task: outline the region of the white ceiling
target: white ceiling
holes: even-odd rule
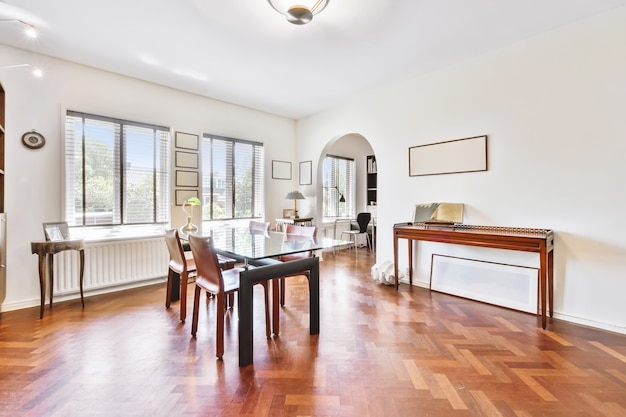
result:
[[[137,78],[178,89],[296,119],[335,105],[368,87],[431,71],[461,60],[595,14],[625,5],[626,0],[330,0],[328,7],[307,25],[297,26],[289,23],[263,0],[0,0],[0,18],[18,18],[38,26],[40,37],[33,41],[25,40],[19,23],[0,23],[0,43]],[[0,66],[19,64],[0,58]]]

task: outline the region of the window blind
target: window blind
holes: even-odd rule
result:
[[[169,149],[170,133],[169,128],[77,112],[68,111],[66,115],[65,132],[65,215],[67,223],[74,226],[119,225],[166,223],[169,218]]]
[[[217,220],[226,220],[260,218],[264,218],[264,149],[261,143],[212,135],[204,134],[201,147],[203,217],[204,221]]]
[[[328,155],[324,158],[323,165],[322,181],[323,187],[323,213],[324,217],[354,217],[355,213],[355,195],[354,174],[355,164],[353,159],[332,155]],[[340,202],[342,195],[346,202]]]

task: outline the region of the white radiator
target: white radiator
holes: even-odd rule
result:
[[[168,270],[169,255],[163,237],[132,240],[96,242],[86,242],[85,249],[84,291],[99,290],[121,286],[130,286],[134,284],[166,277]],[[80,288],[79,252],[75,251],[65,251],[54,255],[54,295],[62,295],[79,292]]]
[[[431,281],[431,289],[443,292],[531,313],[538,313],[538,268],[505,264],[433,254],[432,258]]]

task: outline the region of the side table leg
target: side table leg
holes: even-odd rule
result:
[[[84,303],[83,284],[84,274],[84,249],[79,250],[80,260],[80,291],[82,307],[84,308],[85,304]]]
[[[46,255],[43,253],[38,253],[38,263],[40,286],[40,319],[43,318],[45,302],[46,282]]]
[[[50,308],[52,308],[53,299],[54,279],[54,271],[53,266],[54,262],[53,258],[55,256],[51,253],[49,254],[48,255],[48,273],[50,284],[50,289],[49,291],[50,295],[50,299],[49,304],[50,302]]]

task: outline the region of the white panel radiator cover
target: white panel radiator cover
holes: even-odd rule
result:
[[[534,268],[469,259],[433,254],[431,277],[431,289],[438,291],[460,296],[531,313],[538,313],[538,269]]]
[[[144,239],[95,242],[85,242],[85,253],[84,291],[99,290],[121,286],[137,284],[162,278],[167,276],[169,257],[166,246],[162,237]],[[78,293],[80,289],[79,282],[80,273],[79,266],[79,253],[75,251],[64,251],[54,256],[54,295],[61,295]]]

